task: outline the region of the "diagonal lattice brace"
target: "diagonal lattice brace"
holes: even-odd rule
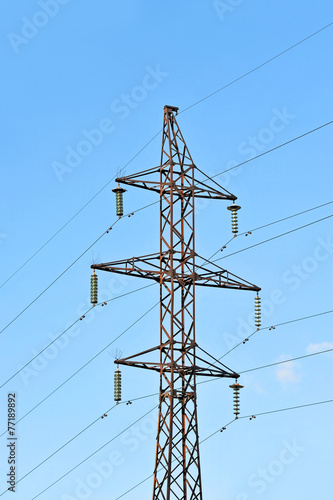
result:
[[[94,269],[153,280],[160,285],[160,340],[158,346],[126,358],[115,360],[119,364],[157,371],[160,375],[159,408],[153,489],[153,500],[202,500],[196,389],[196,376],[204,376],[237,378],[238,374],[221,363],[199,347],[196,342],[195,321],[195,285],[232,289],[259,291],[259,287],[198,256],[195,251],[195,198],[236,200],[236,196],[226,190],[204,174],[194,163],[176,119],[178,107],[164,106],[161,157],[159,166],[132,175],[118,178],[117,182],[159,193],[160,199],[160,247],[158,253],[90,266]]]

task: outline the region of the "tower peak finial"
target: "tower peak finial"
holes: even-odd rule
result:
[[[174,106],[168,105],[166,105],[165,104],[164,109],[167,109],[176,113],[177,114],[179,110],[179,108]]]

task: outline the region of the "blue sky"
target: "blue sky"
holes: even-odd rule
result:
[[[127,175],[159,164],[161,135],[136,155],[161,129],[164,104],[179,106],[178,121],[196,165],[212,176],[332,120],[332,26],[191,109],[186,108],[332,22],[333,8],[330,1],[274,1],[176,2],[129,1],[125,3],[64,0],[19,1],[3,6],[0,24],[2,72],[1,127],[2,216],[0,232],[2,284],[135,156],[123,171]],[[56,500],[115,499],[153,473],[157,400],[156,396],[117,406],[105,419],[97,419],[113,405],[113,360],[116,348],[126,356],[158,344],[160,314],[154,309],[17,425],[18,478],[23,476],[96,419],[96,423],[17,485],[16,500],[30,500],[111,439],[115,439],[37,498]],[[332,404],[242,419],[202,444],[201,455],[204,498],[239,500],[325,497],[330,487]],[[155,205],[123,219],[1,334],[1,385],[89,308],[90,265],[159,251],[158,209]],[[218,261],[221,266],[262,288],[263,328],[332,309],[332,219],[326,219],[303,229]],[[238,197],[240,233],[332,201],[331,126],[326,127],[247,164],[218,176],[216,180]],[[97,307],[1,389],[1,433],[6,429],[7,393],[16,392],[18,419],[26,414],[159,301],[157,285],[116,300],[117,296],[151,283],[102,273],[98,274],[102,300],[116,299],[104,307]],[[0,329],[4,328],[116,220],[113,181],[1,289],[3,309]],[[242,375],[241,412],[243,416],[332,398],[332,353],[328,353]],[[333,347],[330,313],[325,315],[261,331],[222,360],[236,372]],[[253,294],[224,290],[197,290],[197,342],[218,358],[253,331],[248,319],[253,309]],[[232,394],[227,380],[198,385],[199,438],[203,439],[232,420]],[[230,214],[224,202],[197,204],[196,251],[207,258],[231,238]],[[236,238],[218,258],[332,214],[332,204]],[[158,392],[158,375],[123,368],[123,401]],[[157,194],[129,188],[124,197],[126,213],[158,200]],[[8,448],[5,434],[0,442],[1,493],[6,487]],[[127,500],[151,497],[151,479],[123,497]]]

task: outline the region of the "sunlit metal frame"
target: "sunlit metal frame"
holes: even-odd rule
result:
[[[238,378],[239,375],[198,347],[195,335],[195,285],[234,289],[259,291],[260,288],[203,259],[200,265],[196,263],[195,240],[195,197],[236,201],[236,197],[213,181],[204,182],[195,178],[201,172],[194,164],[176,120],[177,108],[165,105],[164,110],[161,159],[160,166],[132,175],[115,179],[120,183],[156,192],[160,195],[160,253],[90,266],[95,269],[154,280],[160,284],[160,345],[123,359],[116,359],[116,363],[160,372],[160,396],[153,492],[153,500],[202,500],[196,393],[196,376]],[[146,359],[159,351],[159,360]]]

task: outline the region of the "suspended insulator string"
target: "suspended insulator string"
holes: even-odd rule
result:
[[[35,302],[63,275],[88,251],[96,242],[103,237],[105,233],[103,233],[86,251],[69,266],[42,292],[24,309],[9,323],[0,331],[0,335],[4,331],[17,319]],[[215,262],[217,261],[230,256],[244,251],[254,247],[268,242],[278,238],[309,226],[331,217],[332,215],[327,216],[327,217],[314,221],[310,223],[281,234],[269,239],[233,253],[217,259],[211,262]],[[111,226],[112,228],[119,219]],[[205,260],[210,261],[210,258]],[[110,231],[108,230],[105,232],[107,233]],[[147,206],[151,206],[151,204]]]
[[[114,401],[118,402],[116,403],[118,404],[121,400],[121,373],[119,369],[119,367],[118,366],[114,374]]]
[[[276,59],[323,31],[329,28],[333,23],[330,23],[305,38],[269,59],[260,65],[245,73],[236,79],[229,82],[229,83],[191,105],[180,112],[180,114],[185,112],[189,109],[193,107],[214,95],[229,87]],[[115,175],[93,195],[93,197],[89,200],[50,238],[28,259],[4,282],[1,284],[0,288],[10,280],[14,276],[29,262],[49,243],[69,224],[112,182],[117,177]],[[333,121],[331,121],[297,137],[279,146],[237,165],[214,176],[215,177],[232,169],[232,168],[236,168],[242,165],[271,152],[303,137],[333,123]],[[125,168],[137,158],[159,135],[163,131],[160,129],[122,168],[122,170]]]
[[[102,233],[85,251],[81,253],[79,257],[76,259],[54,280],[36,297],[18,314],[0,331],[0,335],[12,324],[41,297],[45,292],[49,289],[77,262],[100,240],[104,235],[108,233],[111,228],[117,223],[119,219],[114,222],[110,228]]]
[[[117,193],[116,206],[116,211],[117,211],[116,215],[118,216],[122,216],[123,214],[123,197],[121,193]]]
[[[332,214],[322,218],[314,221],[299,227],[295,228],[292,230],[283,233],[263,241],[245,248],[239,250],[224,256],[218,258],[213,260],[212,262],[216,262],[218,261],[247,250],[258,246],[276,239],[286,235],[289,234],[293,233],[299,230],[310,226],[323,221],[332,217],[333,215],[333,214]]]
[[[234,409],[235,419],[238,419],[239,411],[239,390],[243,388],[245,386],[240,385],[237,381],[235,383],[229,386],[233,391],[234,393],[233,402],[234,400]]]
[[[114,180],[116,176],[113,176],[101,189],[70,219],[48,240],[26,261],[10,276],[0,285],[0,289],[3,286],[13,277],[29,262],[50,242],[83,210],[88,206],[90,202],[94,199]],[[326,126],[333,124],[333,120],[322,125],[303,134],[292,139],[291,140],[261,154],[254,157],[231,168],[219,173],[214,176],[215,177],[231,170],[251,161],[253,161],[260,157],[264,154],[268,154],[276,149],[283,147],[288,144],[306,136]],[[159,135],[162,130],[160,130],[129,162],[122,168],[124,168],[136,158],[155,138]],[[156,204],[160,202],[158,201],[150,204],[134,211],[131,213],[135,213],[148,207]],[[211,179],[210,177],[206,175],[206,178]]]
[[[255,298],[255,327],[256,325],[258,330],[259,329],[261,324],[261,303],[260,305],[261,300],[259,296],[257,295]]]
[[[309,319],[315,317],[331,313],[333,312],[333,310],[329,310],[323,312],[291,320],[273,325],[275,327],[276,327],[292,323]],[[219,358],[218,359],[220,360],[226,356],[231,352],[241,345],[244,344],[245,339],[241,341],[223,355]],[[272,328],[267,326],[260,329],[261,330],[256,330],[251,333],[247,338],[248,339],[254,336],[259,331],[261,331]]]
[[[36,297],[27,307],[23,310],[8,324],[0,331],[0,335],[4,331],[19,317],[35,302],[54,284],[84,255],[88,251],[106,234],[108,234],[110,231],[120,219],[117,219],[96,241],[89,246],[87,250],[86,250],[56,278],[53,282]],[[134,211],[124,215],[123,217],[134,215],[134,213],[138,212],[155,204],[160,202],[154,202],[138,209]]]
[[[94,271],[91,277],[91,295],[90,300],[93,305],[96,305],[98,302],[98,277],[95,273],[95,271]]]
[[[238,232],[238,220],[237,211],[241,208],[240,206],[233,203],[233,205],[227,207],[227,209],[231,211],[232,230],[232,231],[234,234],[234,236],[236,236]]]
[[[90,307],[86,312],[84,312],[82,316],[78,318],[68,327],[63,331],[55,338],[45,347],[34,356],[34,357],[18,370],[8,379],[0,386],[1,389],[5,385],[17,375],[24,369],[41,354],[45,351],[54,343],[65,333],[73,327],[77,323],[85,317],[94,307]],[[95,305],[99,306],[103,306],[103,304],[110,302],[129,295],[142,290],[149,287],[153,286],[155,283],[142,287],[120,295],[107,300]]]
[[[328,400],[326,401],[322,401],[305,405],[301,405],[296,407],[285,408],[278,410],[274,410],[271,412],[266,412],[263,414],[268,414],[281,411],[291,410],[303,408],[316,405],[324,404],[333,402],[333,400]],[[138,483],[122,494],[115,499],[116,500],[120,500],[118,499],[122,498],[128,494],[148,480],[153,477],[154,473],[150,475]],[[200,441],[200,445],[201,444],[210,439],[221,431],[221,427],[205,438],[201,440]],[[222,429],[225,429],[236,421],[234,418],[233,420],[229,422],[222,427]],[[244,417],[239,417],[239,419],[244,418],[249,418],[253,415],[249,416],[251,415]]]
[[[89,360],[68,378],[61,384],[49,394],[44,398],[24,415],[16,421],[16,424],[23,420],[23,419],[38,407],[62,387],[69,381],[73,378],[82,370],[87,366],[103,352],[119,339],[123,335],[129,330],[133,327],[142,319],[152,311],[160,303],[158,302],[148,310],[135,321],[113,340],[106,346]],[[1,435],[5,434],[6,431]]]
[[[294,358],[265,365],[242,371],[238,372],[241,374],[274,366],[286,363],[293,361],[310,357],[333,351],[333,349],[328,349],[326,350],[320,351],[306,355],[299,356]],[[98,421],[102,418],[100,416],[92,422],[73,437],[44,460],[31,470],[27,474],[17,481],[18,482],[22,480],[28,475],[38,468],[39,466],[43,464],[49,459],[75,439]],[[157,393],[153,393],[151,394],[134,398],[129,398],[132,402],[141,400],[160,395]],[[211,382],[217,379],[210,379],[210,380],[196,383],[199,385],[205,383]],[[109,414],[112,409],[116,407],[116,405],[114,405],[104,413]],[[225,428],[231,423],[235,421],[233,420],[224,426]],[[248,418],[249,416],[238,417],[241,418]],[[121,402],[118,404],[126,404],[126,402]],[[266,415],[266,412],[262,413]],[[258,416],[261,414],[255,414]]]
[[[108,187],[111,182],[113,182],[117,175],[115,175],[90,198],[70,219],[58,230],[32,255],[11,275],[0,285],[0,288],[6,284],[10,280],[44,248],[78,216],[94,199]],[[124,169],[138,157],[153,141],[162,131],[161,128],[141,149],[122,167],[122,171]]]
[[[19,419],[15,422],[18,423],[37,408],[64,385],[70,380],[78,373],[91,361],[96,358],[93,358],[89,361],[76,372],[49,394],[34,407],[31,409]],[[323,312],[312,315],[283,322],[275,325],[276,327],[281,326],[295,322],[296,322],[331,313],[333,312],[333,310],[329,310]],[[227,355],[235,349],[244,343],[245,340],[241,341],[235,346],[219,358],[218,357],[218,361]],[[209,380],[205,381],[197,382],[197,385],[207,383],[214,380]],[[256,334],[259,330],[255,330],[248,338],[249,338]],[[263,327],[260,331],[271,328],[272,327]],[[0,436],[1,437],[8,431],[4,431]],[[136,323],[130,326],[127,330],[136,324]],[[154,307],[155,307],[160,303],[156,303]],[[143,316],[136,321],[137,323]],[[145,313],[147,315],[150,310]],[[116,338],[112,343],[115,342]],[[113,298],[109,300],[114,300]],[[102,350],[99,354],[103,352]]]
[[[330,201],[323,204],[310,208],[289,216],[287,216],[283,218],[263,225],[245,232],[239,234],[239,236],[251,233],[258,230],[262,229],[281,222],[295,217],[306,213],[323,207],[333,203],[333,201]]]
[[[70,443],[77,437],[88,429],[98,421],[102,418],[100,416],[92,422],[73,437],[44,460],[26,474],[20,479],[16,482],[18,482],[22,480],[43,464],[52,457],[59,451]],[[256,370],[273,366],[285,363],[292,361],[301,359],[324,353],[333,351],[333,349],[328,349],[326,350],[320,351],[306,355],[293,358],[283,361],[277,362],[243,371],[239,372],[241,374]],[[136,401],[160,395],[157,393],[151,394],[135,398],[130,398],[131,401]],[[279,411],[285,411],[285,409],[280,410],[275,410],[268,412],[257,413],[256,416],[265,415],[269,413],[273,413]],[[104,413],[107,414],[111,412],[116,406],[115,404],[108,410]],[[250,418],[250,415],[238,417],[239,419],[246,418]],[[286,409],[293,409],[303,407],[305,406],[303,405]],[[227,424],[225,424],[224,428],[234,422],[234,419]],[[126,404],[126,402],[121,402],[118,404]],[[201,443],[208,439],[209,437],[201,441]],[[213,379],[207,381],[212,383]],[[200,382],[196,385],[198,385],[205,382]],[[320,403],[313,403],[316,404],[322,404]],[[212,435],[216,434],[217,430],[216,432]]]
[[[333,203],[333,201],[330,201],[325,203],[297,213],[272,222],[266,224],[250,230],[245,232],[240,233],[236,236],[241,236],[251,234],[251,233],[256,231],[267,227],[284,221],[298,216],[303,214],[323,207]],[[234,238],[230,238],[228,241],[213,254],[210,256],[208,260],[211,260],[215,255],[221,251],[222,251],[229,245],[231,241],[234,241]]]
[[[118,187],[112,190],[116,195],[116,214],[118,217],[122,217],[123,215],[123,194],[126,190],[120,187],[118,183]]]
[[[330,215],[312,222],[302,226],[300,226],[289,231],[278,235],[258,243],[227,255],[213,260],[212,259],[219,251],[224,249],[234,238],[231,238],[223,247],[218,249],[209,259],[200,258],[204,260],[208,263],[213,263],[228,257],[255,247],[271,241],[286,235],[307,227],[313,225],[329,218],[333,216],[333,215]],[[307,211],[313,210],[322,206],[333,203],[333,201],[324,204],[317,207],[314,207],[298,214],[293,215],[268,224],[268,225],[272,225],[288,218],[296,216],[306,212]],[[266,226],[261,226],[264,227]],[[256,228],[259,229],[261,228]],[[246,233],[241,233],[244,234]]]
[[[92,422],[69,440],[54,452],[27,473],[16,482],[18,483],[34,471],[61,450],[93,425],[99,421],[101,418],[100,416]],[[241,374],[257,370],[282,364],[301,359],[306,358],[325,353],[333,351],[333,349],[329,349],[320,351],[306,355],[300,356],[293,358],[288,359],[290,360],[281,361],[261,366],[238,372]],[[145,399],[159,395],[159,393],[153,393],[151,394],[134,398],[129,398],[132,402],[140,400]],[[286,411],[284,410],[274,410],[270,412],[257,413],[256,416],[265,415],[268,413],[279,411]],[[114,405],[106,411],[105,414],[109,414],[117,405]],[[198,385],[205,383],[211,382],[216,379],[210,379],[210,380],[197,383]],[[246,418],[250,418],[250,415],[238,417],[239,419]],[[225,428],[229,425],[235,421],[233,420],[223,426]],[[210,438],[209,437],[201,441],[201,443]],[[121,404],[126,404],[126,401],[118,403]],[[292,409],[299,408],[298,406],[296,407],[292,407]],[[211,435],[215,435],[217,431],[216,432]],[[304,405],[299,406],[303,407]]]
[[[282,326],[296,322],[306,320],[315,317],[331,313],[333,313],[333,310],[329,310],[323,312],[312,315],[291,320],[281,323],[275,325],[274,327]],[[219,361],[226,356],[231,352],[241,345],[244,344],[246,339],[243,339],[231,349],[221,356],[218,360]],[[201,382],[197,382],[197,385],[204,384],[218,379],[209,379]],[[247,337],[247,341],[256,334],[259,330],[255,330]],[[285,363],[294,359],[291,359],[275,363],[271,365]],[[261,333],[264,330],[271,329],[273,326],[267,327],[260,328]],[[315,354],[311,354],[309,355],[300,356],[300,360],[302,357],[309,357]],[[318,354],[331,351],[329,350],[320,351]],[[246,371],[242,371],[238,374],[246,373]],[[255,368],[248,371],[255,370],[261,368]],[[213,366],[216,363],[212,363]]]
[[[134,425],[141,420],[159,406],[157,405],[146,413],[141,417],[131,424],[125,429],[119,433],[110,440],[103,445],[98,449],[83,460],[51,484],[46,488],[31,499],[34,500],[76,469],[82,464],[101,450]],[[291,407],[268,411],[267,412],[255,413],[243,417],[239,417],[239,419],[245,418],[249,418],[253,415],[258,416],[271,414],[284,411],[299,409],[323,404],[332,403],[333,399]],[[119,497],[114,500],[118,500],[137,487],[142,484],[154,475],[152,474],[143,480],[139,483],[128,490]],[[221,431],[221,426],[216,431],[200,441],[200,445],[201,444],[208,440]],[[235,419],[222,426],[225,428],[232,424],[235,420]]]
[[[33,472],[66,446],[73,441],[101,419],[100,416],[65,443],[59,448],[36,466],[27,473],[17,481],[17,483],[21,481],[26,477]],[[321,351],[307,355],[301,356],[284,361],[258,367],[240,372],[240,374],[255,370],[273,366],[283,363],[285,363],[296,360],[328,352],[333,351],[333,349],[329,349],[327,350]],[[305,406],[313,406],[313,405],[325,403],[331,401],[325,401],[323,402],[298,406],[285,409],[273,410],[268,412],[256,413],[255,416],[259,416],[286,410],[291,409],[301,408]],[[132,402],[160,395],[158,393],[151,394],[135,398],[129,398]],[[112,407],[107,410],[104,414],[105,415],[109,414],[117,405],[113,405]],[[233,423],[235,419],[222,426],[224,429],[232,423]],[[252,417],[254,415],[247,415],[245,416],[238,417],[239,419],[248,418]],[[218,432],[219,431],[215,431],[212,435],[202,440],[201,443],[202,443]],[[206,381],[212,383],[213,379]],[[126,404],[126,402],[121,402],[118,404]],[[200,382],[196,385],[198,385],[206,382]],[[5,493],[4,491],[0,496]],[[145,417],[140,417],[141,419]]]

